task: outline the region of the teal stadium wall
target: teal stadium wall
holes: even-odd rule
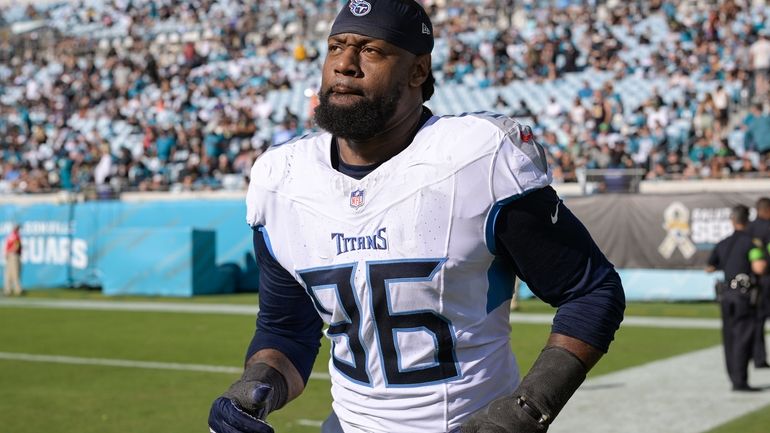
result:
[[[213,230],[197,230],[190,227],[179,228],[137,228],[117,229],[106,235],[103,241],[99,266],[102,271],[102,292],[107,295],[140,295],[191,296],[200,294],[227,293],[235,291],[236,273],[226,268],[220,268],[215,265],[216,253],[215,249],[216,235]]]
[[[252,231],[245,221],[245,206],[241,200],[193,200],[154,202],[122,202],[118,201],[66,204],[0,205],[0,236],[5,237],[15,221],[22,225],[22,284],[25,288],[40,289],[63,287],[94,286],[102,287],[107,294],[146,294],[180,296],[209,293],[228,293],[238,291],[257,291],[258,273],[252,250]]]

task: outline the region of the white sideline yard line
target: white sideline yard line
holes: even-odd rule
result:
[[[296,424],[300,426],[311,427],[315,427],[319,428],[323,425],[323,421],[312,420],[306,419],[297,419]]]
[[[627,316],[623,319],[621,326],[625,327],[629,326],[636,327],[665,328],[700,329],[721,329],[721,320],[714,318],[691,318],[659,317]],[[553,315],[547,314],[510,313],[510,323],[519,323],[550,324],[553,319]]]
[[[55,309],[120,311],[190,313],[202,314],[211,313],[218,314],[249,315],[254,316],[258,311],[257,304],[251,305],[211,304],[199,304],[175,302],[149,302],[129,301],[73,300],[35,299],[0,298],[0,307],[38,308]]]
[[[723,351],[720,345],[589,379],[576,393],[549,429],[549,433],[572,433],[577,432],[608,433],[699,433],[707,431],[770,404],[770,369],[759,370],[751,368],[749,372],[749,384],[763,388],[763,392],[747,393],[732,392],[724,364]]]
[[[57,355],[41,355],[25,353],[0,352],[0,360],[4,360],[81,365],[90,365],[145,369],[204,372],[211,373],[216,373],[241,374],[244,368],[238,367],[209,365],[144,361],[117,359],[93,358],[78,357]],[[312,372],[309,379],[320,380],[330,380],[329,374]]]
[[[188,313],[199,314],[226,314],[255,316],[258,311],[258,305],[202,304],[197,304],[174,302],[103,301],[99,300],[65,300],[0,298],[0,307],[88,310],[117,311],[150,312]],[[717,319],[685,318],[648,317],[628,316],[624,320],[622,326],[665,328],[712,329],[721,329],[721,321]],[[540,314],[510,313],[510,323],[550,324],[553,318],[553,314]]]

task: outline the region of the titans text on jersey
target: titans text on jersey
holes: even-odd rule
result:
[[[355,236],[347,236],[343,233],[332,233],[331,237],[335,244],[337,253],[339,255],[350,251],[363,250],[384,250],[388,249],[388,244],[386,236],[387,228],[378,228],[373,235]]]

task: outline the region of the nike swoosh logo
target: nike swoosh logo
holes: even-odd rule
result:
[[[556,208],[554,214],[551,215],[551,220],[552,224],[556,224],[558,221],[559,206],[561,202],[561,200],[560,199],[557,203]]]

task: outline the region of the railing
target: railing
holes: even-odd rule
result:
[[[625,169],[594,169],[578,168],[576,172],[582,195],[597,193],[638,193],[640,190],[640,185],[647,171],[641,168]]]

